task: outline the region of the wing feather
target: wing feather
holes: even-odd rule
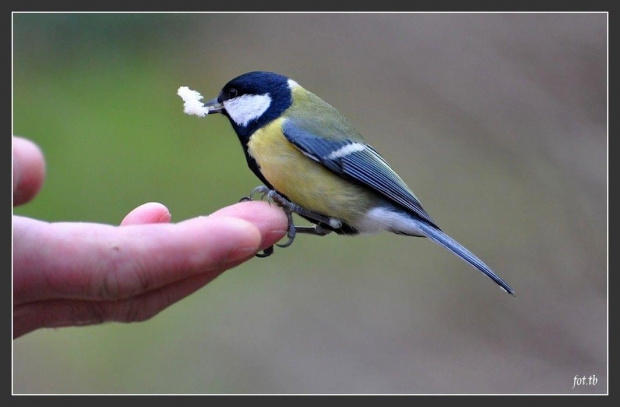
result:
[[[317,126],[312,126],[306,121],[295,121],[288,119],[283,123],[283,132],[288,141],[294,145],[306,156],[318,162],[336,174],[350,179],[368,187],[379,193],[394,203],[404,208],[433,225],[437,227],[434,221],[422,207],[418,199],[399,176],[394,172],[380,154],[360,138],[350,139],[340,134],[318,134]]]

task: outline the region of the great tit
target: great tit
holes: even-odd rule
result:
[[[247,199],[251,199],[255,192],[264,195],[284,208],[289,220],[288,242],[280,246],[285,247],[291,244],[296,233],[323,235],[333,232],[346,235],[387,231],[403,235],[427,237],[455,254],[489,277],[508,293],[514,295],[514,290],[476,256],[442,231],[423,208],[417,197],[381,156],[335,108],[288,77],[270,72],[257,71],[244,74],[228,82],[222,89],[218,97],[198,107],[206,114],[220,113],[228,118],[241,143],[249,167],[265,186],[257,187]],[[295,226],[291,214],[296,213],[317,225],[313,227]],[[263,252],[261,258],[272,253],[272,247]]]

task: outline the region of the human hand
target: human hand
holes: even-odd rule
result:
[[[263,202],[245,202],[226,207],[208,216],[195,218],[174,224],[169,223],[171,217],[166,207],[157,203],[149,203],[132,210],[118,226],[92,223],[72,222],[49,223],[21,216],[13,216],[13,338],[18,337],[39,328],[96,324],[108,321],[132,322],[145,320],[204,286],[224,271],[252,258],[256,252],[271,246],[286,234],[287,218],[281,209]],[[35,196],[42,184],[45,172],[43,157],[37,146],[23,138],[13,137],[13,205],[26,203]]]

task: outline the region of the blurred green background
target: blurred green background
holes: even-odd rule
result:
[[[224,116],[205,119],[184,115],[176,89],[184,84],[212,99],[229,79],[250,70],[272,70],[291,77],[338,108],[406,180],[440,227],[477,254],[517,290],[517,298],[509,297],[478,272],[430,241],[387,234],[354,238],[301,236],[291,248],[278,250],[270,259],[255,259],[224,274],[203,289],[146,322],[36,331],[13,342],[14,393],[607,393],[607,109],[607,14],[24,14],[13,14],[13,83],[14,133],[35,140],[47,156],[47,181],[35,201],[15,209],[14,213],[50,221],[87,221],[117,224],[134,207],[153,200],[167,205],[176,221],[209,213],[238,200],[259,183],[248,169],[236,137]],[[597,375],[598,385],[573,389],[574,376]]]

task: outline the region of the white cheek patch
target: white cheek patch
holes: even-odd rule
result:
[[[268,93],[261,95],[243,95],[223,102],[226,111],[231,118],[238,126],[245,127],[249,122],[258,118],[270,107],[272,100]]]
[[[351,154],[364,150],[366,147],[362,144],[353,142],[355,143],[348,144],[330,153],[326,158],[332,160],[344,157]]]

